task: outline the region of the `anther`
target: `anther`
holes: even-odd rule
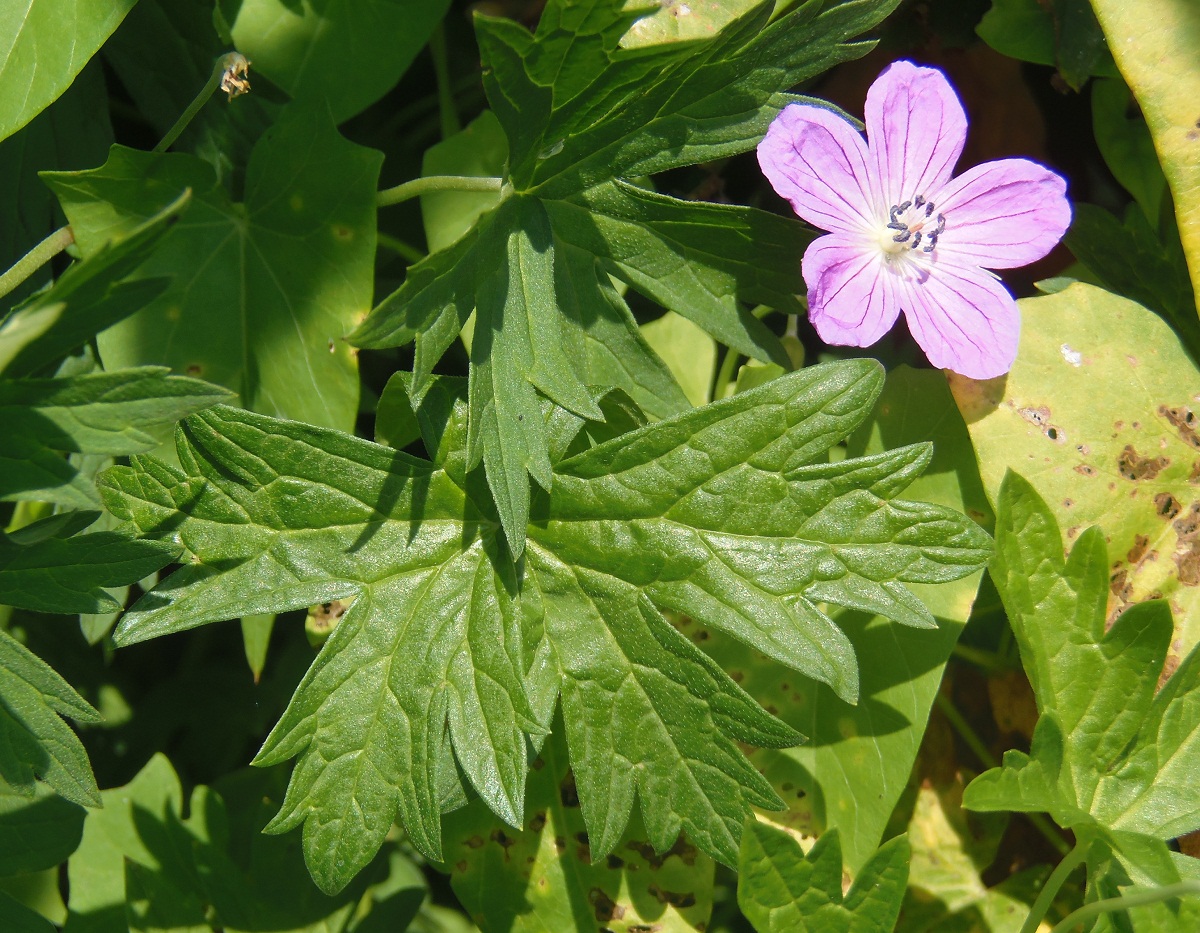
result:
[[[914,197],[913,206],[919,208],[925,203],[925,199],[922,195],[918,195]]]
[[[907,211],[912,205],[912,201],[905,201],[901,204],[894,208],[900,213]]]
[[[911,230],[910,232],[906,226],[902,232],[893,237],[893,242],[902,243],[908,240],[912,235]]]
[[[925,215],[927,217],[931,216],[936,206],[931,202],[929,202],[926,207]]]
[[[937,231],[929,234],[927,241],[927,245],[922,249],[926,253],[932,253],[936,245],[938,237]]]
[[[944,232],[946,225],[946,220],[944,214],[937,214],[938,226],[936,230],[936,234],[939,235]]]
[[[922,231],[917,231],[913,234],[913,238],[909,248],[916,249],[919,245],[922,238]]]

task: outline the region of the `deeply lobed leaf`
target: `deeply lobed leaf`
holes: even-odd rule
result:
[[[413,406],[434,464],[334,431],[218,407],[186,419],[176,436],[181,470],[142,456],[100,479],[106,505],[145,534],[183,545],[195,558],[128,612],[115,638],[124,644],[247,613],[283,611],[337,598],[354,599],[259,755],[259,764],[300,757],[274,830],[304,825],[309,864],[324,889],[339,889],[374,854],[397,813],[415,844],[432,857],[440,856],[440,814],[447,781],[459,769],[492,810],[515,826],[522,823],[527,736],[546,732],[559,697],[593,858],[603,857],[619,839],[637,793],[651,842],[665,850],[682,828],[706,852],[732,863],[748,808],[780,803],[734,742],[781,746],[801,738],[756,705],[724,672],[665,621],[657,606],[680,610],[855,698],[858,676],[847,640],[817,603],[870,604],[904,624],[929,625],[929,616],[901,583],[956,579],[977,570],[990,552],[986,534],[950,509],[892,499],[923,466],[929,452],[919,447],[829,465],[826,450],[863,420],[883,382],[878,365],[862,361],[808,368],[731,399],[623,434],[556,464],[552,491],[534,501],[524,561],[515,564],[502,542],[500,522],[477,472],[469,472],[467,407],[462,384],[436,380]],[[580,419],[564,434],[553,411],[547,425],[559,448],[579,431]]]
[[[768,26],[772,3],[758,4],[705,41],[624,49],[619,42],[643,7],[606,0],[548,3],[533,35],[510,19],[475,18],[489,103],[507,141],[508,163],[502,201],[455,244],[414,267],[402,288],[381,303],[351,338],[360,346],[378,348],[415,342],[418,390],[474,310],[479,324],[471,348],[471,461],[483,460],[510,550],[520,557],[530,503],[529,478],[548,490],[548,443],[534,422],[535,387],[557,405],[588,416],[584,384],[615,384],[629,392],[664,382],[663,368],[639,337],[632,316],[607,281],[610,275],[697,323],[737,352],[792,368],[779,339],[738,302],[760,302],[791,310],[802,286],[799,258],[812,236],[802,225],[752,208],[699,204],[641,190],[624,180],[750,150],[789,97],[781,92],[836,62],[865,53],[869,45],[849,41],[889,13],[897,0],[847,0],[830,5],[811,0]],[[675,386],[660,410],[669,414],[682,395]],[[612,357],[632,360],[614,368]]]
[[[990,570],[1005,604],[1041,712],[1029,753],[1006,752],[1002,766],[982,774],[965,790],[964,805],[976,810],[1046,811],[1088,843],[1089,888],[1107,897],[1132,880],[1121,873],[1132,871],[1138,883],[1168,884],[1179,882],[1179,872],[1171,865],[1164,841],[1200,828],[1200,808],[1193,787],[1200,761],[1200,650],[1194,649],[1161,688],[1157,689],[1173,633],[1171,611],[1163,600],[1140,603],[1124,611],[1106,631],[1105,613],[1110,569],[1102,530],[1094,526],[1080,535],[1066,560],[1057,522],[1047,504],[1027,481],[1010,471],[1001,487],[996,527],[996,552]]]

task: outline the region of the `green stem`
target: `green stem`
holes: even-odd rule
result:
[[[391,188],[378,192],[376,202],[379,207],[394,205],[433,191],[447,191],[502,192],[504,179],[496,177],[451,176],[428,176],[411,180]]]
[[[1192,880],[1157,888],[1150,888],[1131,891],[1119,896],[1100,900],[1076,909],[1053,928],[1051,933],[1066,933],[1074,927],[1106,912],[1122,910],[1159,902],[1186,895],[1200,895],[1200,882]]]
[[[986,768],[994,768],[999,764],[978,735],[958,710],[951,699],[939,690],[935,697],[935,704],[949,722],[951,726],[969,748]]]
[[[432,35],[430,41],[430,50],[434,67],[441,124],[441,131],[443,140],[461,130],[461,123],[455,104],[453,90],[451,86],[444,26],[439,22]]]
[[[217,58],[212,73],[205,85],[187,108],[158,144],[153,148],[153,152],[164,152],[178,139],[199,111],[204,106],[221,84],[226,72],[237,68],[243,75],[250,64],[239,52],[229,52]]]
[[[956,644],[953,650],[955,656],[992,674],[1005,672],[1012,669],[1005,659],[994,653],[967,645]]]
[[[733,372],[740,354],[728,347],[716,376],[714,388],[714,399],[726,398],[731,392],[730,384],[733,379]]]
[[[378,244],[393,251],[411,264],[424,259],[425,255],[422,251],[401,239],[380,231],[376,233]]]
[[[1050,875],[1034,903],[1019,933],[1035,933],[1048,911],[1059,891],[1067,879],[1085,860],[1091,844],[1091,838],[1079,840],[1073,849],[1063,858]]]
[[[69,225],[56,230],[35,246],[0,277],[0,298],[4,297],[20,285],[42,266],[56,255],[74,242],[73,233]]]
[[[985,768],[996,768],[999,764],[978,735],[949,698],[940,691],[935,695],[935,703],[952,727]],[[1028,820],[1061,855],[1067,855],[1071,850],[1069,845],[1046,817],[1039,813],[1025,813]]]

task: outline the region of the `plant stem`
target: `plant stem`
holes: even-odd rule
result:
[[[392,235],[380,231],[376,233],[378,244],[393,251],[411,264],[418,262],[425,258],[426,254],[410,244]]]
[[[6,296],[56,255],[74,242],[73,232],[68,224],[56,230],[35,246],[0,277],[0,298]]]
[[[940,691],[935,695],[935,703],[955,731],[986,768],[995,768],[999,764],[976,733],[951,700]],[[1067,855],[1071,850],[1069,845],[1046,817],[1039,813],[1026,813],[1025,815],[1032,824],[1061,855]]]
[[[172,127],[154,148],[152,152],[164,152],[175,142],[221,84],[226,72],[239,69],[243,75],[250,64],[240,53],[231,52],[218,57],[209,79],[198,94]]]
[[[1055,868],[1043,886],[1028,915],[1019,933],[1035,933],[1067,878],[1084,862],[1091,844],[1090,837],[1080,840]]]
[[[1148,888],[1131,891],[1119,896],[1100,900],[1083,906],[1074,911],[1052,929],[1051,933],[1067,933],[1074,927],[1102,913],[1151,904],[1186,895],[1200,895],[1200,882],[1192,880],[1157,888]]]
[[[432,191],[445,191],[502,192],[504,179],[497,177],[451,176],[428,176],[415,179],[378,192],[376,202],[379,207],[394,205]]]
[[[715,400],[730,396],[732,388],[730,384],[733,380],[734,367],[741,354],[731,348],[728,348],[716,376],[713,395]]]
[[[952,653],[957,657],[989,673],[1000,673],[1011,669],[1004,659],[992,652],[966,645],[956,644]]]
[[[976,756],[985,768],[994,768],[999,764],[978,735],[958,710],[952,701],[940,689],[935,696],[935,704],[949,722],[951,726],[968,747]]]
[[[462,127],[455,104],[453,92],[451,85],[444,28],[443,24],[439,22],[430,39],[430,52],[433,60],[441,124],[441,132],[444,139],[460,131]]]

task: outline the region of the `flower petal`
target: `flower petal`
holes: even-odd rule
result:
[[[938,261],[924,280],[903,279],[901,287],[903,307],[910,331],[932,364],[975,379],[993,378],[1009,371],[1016,355],[1021,324],[1016,303],[1000,281],[981,269]]]
[[[886,207],[921,195],[927,198],[950,179],[966,140],[967,122],[961,103],[943,73],[933,68],[919,67],[908,61],[897,61],[881,73],[868,92],[865,107],[865,123],[871,150]]]
[[[776,191],[788,200],[801,218],[820,229],[834,231],[859,230],[874,223],[867,146],[860,133],[846,120],[829,110],[812,105],[794,104],[788,106],[775,118],[758,147],[758,157],[761,168]]]
[[[937,242],[939,254],[953,257],[960,262],[994,269],[1013,268],[1028,264],[1045,256],[1061,239],[1071,222],[1071,210],[1065,195],[1066,181],[1042,165],[1023,159],[1006,159],[980,164],[950,182],[936,194],[937,209],[946,219],[946,229]]]
[[[817,239],[806,249],[802,269],[808,288],[809,318],[823,340],[829,344],[865,347],[874,344],[893,326],[901,310],[893,280],[897,278],[885,268],[882,254],[876,249],[865,248],[861,238],[832,234]]]

